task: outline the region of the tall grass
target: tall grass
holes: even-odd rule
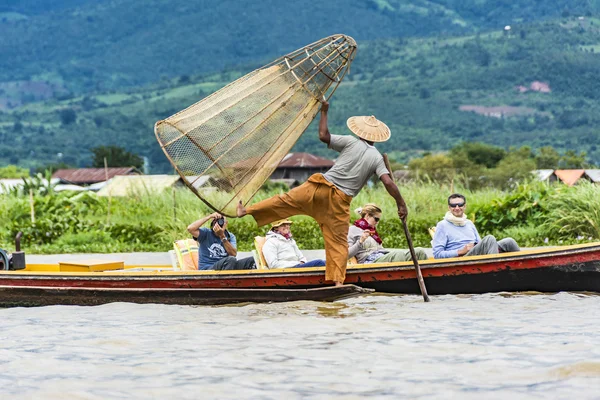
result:
[[[0,247],[10,250],[14,249],[13,236],[17,229],[25,231],[24,246],[29,253],[163,251],[171,248],[174,240],[189,237],[186,226],[213,211],[187,189],[169,189],[160,193],[139,193],[123,198],[112,197],[109,208],[108,199],[93,195],[57,194],[54,201],[44,197],[36,197],[36,224],[31,224],[28,198],[13,196],[2,196],[0,203]],[[492,234],[499,238],[511,235],[523,246],[534,246],[600,239],[600,187],[585,183],[576,187],[525,185],[512,192],[504,192],[494,189],[472,191],[459,186],[428,184],[408,184],[399,186],[409,208],[408,224],[415,246],[429,247],[431,238],[426,230],[442,219],[447,210],[447,196],[453,192],[459,192],[467,197],[467,213],[470,219],[486,219],[479,229],[482,234]],[[351,222],[359,217],[352,210],[366,203],[376,203],[383,209],[383,216],[378,228],[387,248],[406,248],[406,242],[394,199],[379,184],[362,190],[353,200],[351,206]],[[318,249],[324,246],[320,229],[312,218],[305,216],[295,216],[292,231],[301,249]],[[237,237],[239,251],[251,250],[254,236],[266,234],[267,227],[258,228],[253,218],[248,216],[242,218],[229,218],[229,228]],[[253,202],[281,193],[280,189],[258,192]]]
[[[577,238],[580,240],[587,239],[595,239],[600,238],[600,188],[594,184],[585,182],[573,187],[561,187],[549,196],[546,203],[546,207],[548,211],[546,220],[541,228],[547,236],[560,238],[566,240]]]

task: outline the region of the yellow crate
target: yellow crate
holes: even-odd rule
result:
[[[59,271],[64,272],[96,272],[101,271],[123,269],[124,267],[124,261],[115,261],[99,260],[89,259],[87,260],[82,260],[66,262],[59,262]]]

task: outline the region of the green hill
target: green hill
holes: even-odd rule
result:
[[[587,2],[585,8],[568,7],[576,2],[560,1],[547,8],[535,1],[519,1],[512,3],[466,1],[411,2],[411,8],[398,1],[377,1],[325,3],[288,10],[274,2],[192,2],[178,12],[186,18],[176,18],[166,2],[148,1],[146,10],[136,2],[106,1],[70,0],[62,10],[41,1],[9,1],[0,15],[0,28],[10,26],[9,37],[0,34],[0,53],[12,56],[0,58],[0,111],[0,165],[11,163],[30,168],[60,161],[79,166],[90,163],[90,147],[113,144],[149,158],[154,173],[170,170],[151,130],[155,121],[175,113],[272,58],[337,30],[356,36],[360,47],[350,75],[335,94],[331,111],[331,131],[345,133],[345,119],[354,114],[374,114],[388,124],[393,132],[392,139],[379,147],[402,161],[425,152],[448,149],[463,140],[485,142],[506,147],[551,145],[560,150],[571,149],[587,152],[593,162],[600,164],[600,151],[597,147],[600,91],[597,75],[600,58],[600,20],[574,12],[589,14],[596,11],[596,2]],[[331,157],[336,156],[318,142],[314,123],[294,148]],[[258,20],[268,20],[273,13],[281,14],[280,22],[293,17],[304,24],[290,25],[288,30],[274,22],[252,32]],[[76,28],[92,11],[92,22],[99,21],[97,42],[90,41],[87,27],[77,35]],[[239,48],[223,46],[223,42],[252,44],[256,48],[246,54]],[[235,17],[225,17],[227,7],[239,17],[239,11],[248,13],[243,23],[234,24]],[[43,36],[54,37],[53,25],[64,45],[58,50]],[[549,84],[549,94],[530,89],[535,81]],[[369,21],[368,27],[355,15],[356,23],[348,25],[348,9]],[[518,22],[534,15],[542,19],[557,14],[565,15],[540,22]],[[216,29],[216,36],[191,34],[193,26],[205,32]],[[129,17],[116,18],[115,9],[126,8]],[[499,20],[513,21],[507,34]],[[183,22],[194,16],[207,25]],[[138,13],[139,25],[126,24]],[[466,33],[450,36],[445,28]],[[161,39],[153,41],[159,26]],[[410,39],[402,35],[429,35]],[[318,20],[318,8],[326,18]],[[44,45],[49,51],[37,53]],[[194,38],[196,46],[185,40]],[[484,30],[490,24],[498,28]],[[479,112],[461,111],[461,107]],[[403,27],[393,26],[404,20]],[[536,14],[530,13],[536,3]]]
[[[292,3],[273,0],[191,0],[184,2],[159,0],[4,0],[0,8],[0,82],[27,80],[49,82],[57,93],[68,92],[80,94],[95,90],[122,89],[181,75],[212,72],[247,64],[257,65],[333,33],[346,33],[361,42],[374,39],[447,34],[463,34],[558,16],[562,14],[583,15],[600,11],[599,1],[558,0],[551,2],[532,0],[501,1],[497,0],[377,0],[297,1]]]

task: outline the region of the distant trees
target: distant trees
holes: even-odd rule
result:
[[[409,169],[413,171],[418,175],[418,179],[422,180],[423,178],[432,180],[438,182],[450,182],[456,174],[456,172],[453,159],[443,154],[430,154],[421,158],[413,159],[409,162]]]
[[[518,149],[514,148],[510,149],[504,158],[499,161],[496,167],[488,171],[488,180],[492,186],[504,189],[508,189],[515,186],[532,177],[531,173],[536,167],[536,163],[533,157],[531,150],[528,146],[524,146]]]
[[[546,146],[539,149],[538,154],[536,158],[536,165],[537,169],[555,169],[559,166],[560,155],[552,146]]]
[[[483,143],[475,142],[473,143],[462,143],[454,147],[446,154],[428,154],[420,158],[411,160],[408,165],[415,179],[422,181],[432,181],[442,183],[449,183],[457,179],[471,189],[475,189],[487,186],[508,189],[532,177],[531,172],[536,169],[573,169],[588,168],[593,166],[586,161],[586,152],[578,153],[572,150],[568,150],[562,155],[551,146],[546,146],[539,149],[536,155],[528,145],[519,148],[511,147],[508,151]]]
[[[106,158],[108,167],[129,167],[142,168],[143,164],[143,159],[139,156],[125,150],[124,148],[116,146],[99,146],[91,149],[93,154],[92,167],[97,168],[104,168],[104,159]]]
[[[462,158],[470,161],[476,164],[484,166],[488,168],[492,168],[496,166],[500,160],[504,158],[506,154],[505,150],[499,147],[479,142],[467,142],[454,147],[450,151],[452,159],[457,159]]]
[[[573,150],[567,150],[564,155],[560,159],[558,165],[561,169],[581,169],[590,167],[590,164],[586,160],[587,155],[586,152],[581,152],[578,154]]]
[[[59,115],[61,122],[63,125],[67,125],[71,124],[75,122],[77,118],[77,114],[74,110],[70,108],[68,108],[60,110]]]
[[[537,156],[535,158],[537,169],[582,169],[591,167],[593,165],[587,161],[587,152],[582,152],[578,153],[573,150],[567,150],[562,156],[552,146],[546,146],[539,149]]]
[[[591,19],[549,20],[543,23],[533,23],[530,18],[517,23],[511,15],[511,38],[478,29],[462,37],[446,34],[446,24],[442,25],[443,33],[429,37],[396,37],[397,31],[387,39],[369,41],[353,64],[352,71],[333,99],[336,112],[330,117],[331,132],[346,134],[345,118],[350,115],[375,115],[385,121],[394,133],[389,141],[377,146],[381,151],[406,153],[404,161],[423,151],[447,151],[463,139],[456,152],[447,154],[457,174],[471,177],[487,175],[487,169],[496,168],[510,146],[531,145],[535,150],[536,168],[557,168],[582,163],[565,160],[558,166],[564,150],[586,151],[589,160],[600,165],[600,79],[596,79],[599,55],[588,53],[600,40],[599,24]],[[11,164],[37,166],[52,161],[64,161],[73,166],[89,165],[92,159],[88,149],[99,144],[114,143],[136,154],[147,156],[155,172],[172,171],[172,167],[150,132],[155,121],[166,118],[247,72],[250,66],[235,58],[220,60],[231,65],[224,73],[204,74],[203,69],[170,68],[171,60],[153,73],[164,74],[164,81],[138,87],[145,78],[131,79],[123,75],[108,73],[111,79],[102,79],[108,66],[101,63],[85,63],[97,69],[89,76],[94,85],[82,85],[89,80],[78,67],[69,68],[58,74],[68,79],[64,85],[48,76],[46,84],[55,91],[54,98],[35,107],[19,107],[8,91],[1,95],[14,102],[9,111],[0,112],[1,165]],[[332,158],[335,154],[319,143],[314,124],[300,137],[293,151],[306,151]],[[514,114],[502,112],[493,116],[460,111],[463,105],[487,107],[519,107]],[[564,1],[536,5],[556,16],[563,10]],[[538,80],[548,83],[552,93],[540,93],[530,89],[531,83]],[[468,13],[474,0],[450,3]],[[546,154],[539,148],[551,143],[561,153]],[[572,15],[583,15],[583,6],[569,8]],[[518,2],[496,10],[505,15]],[[484,142],[502,147],[488,148],[472,141]],[[372,4],[389,3],[396,7],[398,1],[373,1]],[[576,32],[577,25],[586,28],[583,36]],[[177,85],[191,85],[184,90],[176,89]],[[26,91],[36,87],[27,85],[19,89]],[[12,70],[0,68],[0,76]],[[211,69],[221,70],[212,60]],[[54,156],[60,152],[65,154],[60,160]],[[27,74],[37,76],[28,67]],[[438,29],[428,25],[421,29]],[[132,58],[140,55],[130,51]],[[13,64],[19,60],[4,60]]]

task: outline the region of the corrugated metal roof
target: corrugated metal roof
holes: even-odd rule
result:
[[[330,167],[334,165],[333,161],[325,158],[313,155],[309,153],[288,153],[283,159],[277,168],[298,168],[321,167]]]
[[[587,169],[589,170],[585,170],[585,174],[590,178],[592,182],[599,183],[600,183],[600,169]]]
[[[57,178],[66,183],[81,184],[88,184],[106,181],[106,175],[108,175],[108,180],[119,175],[125,175],[138,174],[139,172],[133,167],[112,167],[107,169],[106,173],[104,168],[90,168],[68,169],[60,169],[55,172],[52,177]]]
[[[540,170],[536,170],[532,171],[532,172],[537,179],[541,181],[545,181],[549,179],[555,171],[552,169],[538,169]]]
[[[561,181],[569,186],[573,186],[584,174],[585,171],[582,169],[572,169],[570,170],[555,170],[554,172]]]
[[[288,153],[277,166],[276,169],[283,168],[328,168],[334,165],[334,161],[307,153]],[[251,159],[244,160],[231,165],[232,168],[241,169],[256,168],[261,162],[261,160],[257,158],[249,158]]]
[[[102,188],[97,192],[98,196],[127,196],[131,194],[153,194],[175,185],[181,178],[177,175],[120,175],[113,178]]]

